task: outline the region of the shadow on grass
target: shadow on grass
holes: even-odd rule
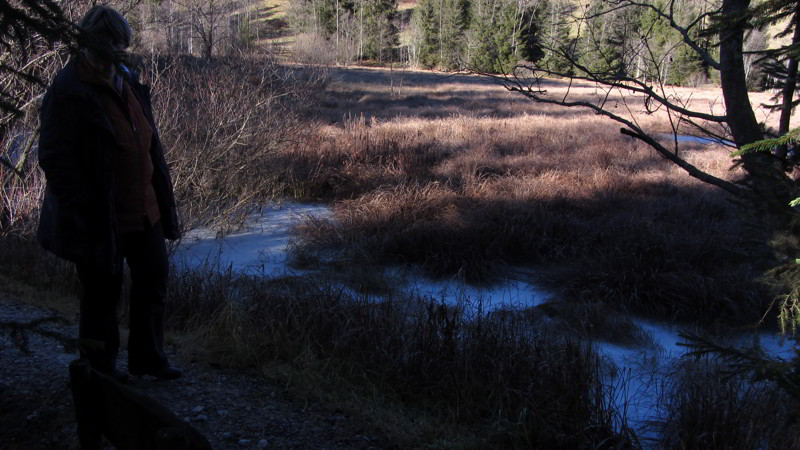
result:
[[[639,448],[634,433],[618,420],[626,415],[608,400],[618,394],[602,380],[607,365],[574,333],[588,323],[625,330],[608,320],[613,306],[588,304],[582,309],[552,303],[537,312],[562,320],[562,329],[549,331],[527,312],[511,314],[492,313],[465,320],[461,311],[421,297],[394,297],[378,303],[351,294],[337,285],[301,277],[274,279],[242,276],[211,267],[201,272],[175,272],[170,284],[167,323],[183,349],[194,358],[227,367],[256,368],[300,398],[309,398],[346,413],[366,427],[377,430],[400,448],[421,448],[446,444],[456,448]],[[659,419],[651,425],[658,435],[660,448],[798,448],[796,426],[791,421],[793,404],[769,383],[723,378],[717,365],[687,364],[680,364],[666,381]],[[32,240],[2,238],[4,254],[0,267],[45,290],[74,283],[74,270],[45,256]],[[605,339],[624,343],[607,334]]]
[[[226,366],[258,366],[267,373],[278,364],[284,366],[281,382],[340,408],[366,392],[374,393],[360,400],[368,403],[376,401],[395,410],[392,417],[405,423],[405,417],[426,418],[407,423],[407,429],[388,438],[403,448],[423,448],[435,442],[460,441],[458,448],[612,448],[628,439],[614,431],[605,386],[600,379],[600,361],[589,346],[577,340],[537,333],[522,320],[498,320],[485,315],[466,322],[463,312],[426,298],[399,297],[377,302],[350,295],[344,290],[308,279],[294,277],[274,280],[238,276],[212,271],[203,273],[182,272],[171,285],[170,327],[185,330],[197,355]],[[359,418],[386,432],[388,427],[372,418]]]
[[[521,199],[469,196],[441,185],[410,186],[369,193],[357,199],[338,202],[332,218],[312,219],[296,228],[298,238],[291,250],[294,257],[310,261],[317,253],[323,260],[349,264],[369,270],[376,265],[417,264],[432,278],[459,277],[472,284],[491,284],[502,278],[509,266],[523,266],[535,269],[534,283],[564,299],[586,303],[601,302],[649,316],[712,324],[718,322],[751,323],[762,317],[773,298],[768,288],[759,281],[760,275],[771,257],[765,240],[729,207],[686,187],[639,184],[632,190],[594,192],[584,198],[553,197]]]
[[[320,103],[322,108],[316,112],[318,117],[330,123],[341,123],[344,117],[362,115],[368,119],[389,120],[406,117],[443,118],[459,115],[475,117],[507,117],[547,115],[547,120],[596,116],[592,111],[584,108],[569,108],[533,102],[522,94],[508,91],[499,80],[489,77],[469,74],[386,68],[378,69],[347,67],[349,68],[330,68],[331,80],[330,88],[322,92]],[[607,93],[588,84],[571,85],[564,81],[553,79],[543,79],[539,87],[558,98],[568,93],[571,100],[602,105],[612,111],[641,118],[645,115],[644,98],[624,97],[618,92]]]

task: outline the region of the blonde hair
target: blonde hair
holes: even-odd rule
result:
[[[90,41],[103,41],[109,38],[114,41],[122,42],[126,47],[130,46],[132,39],[132,30],[126,19],[122,15],[114,9],[104,5],[96,5],[87,12],[79,23],[78,26]]]

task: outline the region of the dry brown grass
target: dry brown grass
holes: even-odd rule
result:
[[[765,237],[750,229],[725,194],[694,179],[655,155],[648,147],[622,135],[603,118],[590,115],[525,114],[500,117],[453,116],[433,118],[401,117],[390,120],[347,120],[341,125],[323,126],[308,135],[304,145],[292,147],[283,155],[289,181],[306,198],[336,200],[334,219],[310,222],[297,229],[299,237],[294,256],[307,262],[312,255],[373,269],[375,264],[419,264],[433,277],[459,276],[472,283],[493,283],[511,265],[535,266],[543,275],[537,281],[573,300],[610,302],[642,313],[696,320],[754,321],[764,309],[768,296],[756,280],[760,272],[752,263],[768,257],[766,248],[754,242]],[[730,157],[724,147],[683,144],[680,149],[690,162],[722,178],[734,179],[741,174],[730,170]]]
[[[349,117],[375,118],[382,120],[404,117],[439,118],[460,115],[475,117],[512,117],[522,115],[545,115],[554,120],[570,117],[587,117],[595,115],[584,109],[577,108],[567,109],[552,105],[534,103],[517,93],[510,93],[491,78],[475,75],[441,73],[415,69],[352,68],[331,70],[333,82],[324,95],[323,108],[320,114],[323,120],[339,123]],[[645,130],[661,133],[672,132],[668,115],[663,108],[648,115],[644,96],[627,94],[617,90],[609,92],[589,83],[579,82],[570,84],[563,80],[549,79],[543,81],[542,86],[554,98],[560,99],[566,96],[572,101],[588,101],[598,104],[605,102],[610,111],[631,119]],[[720,88],[711,86],[696,88],[666,86],[660,93],[672,101],[701,112],[724,115],[724,104]],[[762,105],[774,103],[769,92],[754,92],[749,95],[758,121],[776,129],[779,113],[770,111]],[[698,134],[695,130],[685,126],[680,128],[683,134]],[[619,126],[607,118],[606,126]],[[800,119],[794,118],[793,126],[800,126]]]
[[[612,430],[609,394],[601,381],[600,361],[589,346],[574,339],[542,334],[521,320],[481,317],[467,321],[462,311],[425,298],[395,297],[378,302],[346,293],[340,288],[297,277],[275,280],[211,272],[181,273],[171,285],[170,326],[186,330],[184,336],[195,357],[232,367],[256,367],[291,391],[346,411],[370,427],[376,427],[399,448],[610,448],[627,440]],[[377,405],[394,408],[387,420],[367,415]]]
[[[632,177],[652,183],[671,180],[677,174],[677,184],[692,185],[692,181],[655,156],[649,149],[609,128],[603,120],[594,116],[582,116],[554,120],[546,115],[525,116],[509,118],[476,118],[467,116],[433,119],[414,118],[398,119],[388,122],[350,120],[342,126],[324,126],[315,131],[304,145],[287,150],[286,157],[294,163],[292,169],[310,172],[293,174],[309,191],[309,196],[353,197],[380,186],[437,181],[453,186],[468,186],[472,191],[485,189],[490,179],[512,176],[524,176],[526,186],[537,191],[540,196],[551,197],[556,193],[576,198],[590,196],[592,191],[606,187],[615,177],[616,188],[624,188]],[[726,152],[717,148],[707,149],[695,146],[686,148],[690,159],[724,177],[730,164]],[[565,183],[567,178],[576,178],[578,183]]]
[[[309,395],[328,396],[332,403],[362,395],[381,405],[404,405],[399,415],[422,410],[423,424],[404,422],[407,433],[396,441],[407,447],[442,446],[453,433],[440,430],[439,423],[472,430],[469,440],[475,448],[592,448],[629,443],[611,429],[611,412],[594,352],[579,342],[542,335],[533,326],[543,313],[580,333],[629,345],[636,331],[629,322],[609,320],[606,313],[621,309],[706,322],[717,320],[750,322],[763,311],[765,291],[755,280],[761,271],[754,263],[768,261],[760,232],[752,229],[724,194],[688,177],[636,141],[621,136],[613,124],[586,113],[542,108],[492,89],[483,78],[415,87],[432,79],[430,73],[375,72],[333,87],[322,112],[333,125],[310,124],[304,137],[277,149],[249,134],[244,146],[220,135],[199,153],[181,139],[235,128],[228,125],[210,130],[196,129],[197,133],[172,129],[186,185],[198,188],[197,216],[239,204],[256,192],[335,201],[335,217],[299,226],[295,257],[308,261],[318,259],[359,266],[370,275],[386,264],[419,264],[436,277],[457,275],[474,282],[492,282],[511,264],[537,267],[538,282],[555,290],[562,299],[582,301],[582,308],[563,303],[522,314],[487,316],[468,322],[459,311],[419,298],[390,298],[380,304],[349,295],[339,284],[297,279],[272,280],[242,277],[216,271],[179,274],[172,280],[169,325],[183,333],[200,357],[224,365],[262,368],[266,374]],[[725,397],[726,386],[708,375],[713,396],[697,390],[681,398],[692,372],[683,380],[676,376],[675,392],[662,433],[665,444],[678,446],[697,431],[711,435],[722,431],[736,411],[756,408],[759,394],[738,403],[740,391]],[[62,264],[43,257],[31,241],[4,239],[2,269],[20,268],[25,283],[54,287],[66,296],[75,292],[74,274]],[[261,145],[270,148],[242,175],[247,185],[226,193],[224,205],[214,205],[209,186],[235,183],[235,176],[212,177],[233,161],[251,161],[247,150]],[[692,162],[720,176],[734,178],[725,149],[689,145],[682,150]],[[238,153],[210,168],[192,169],[228,142]],[[237,102],[220,98],[210,106],[223,108]],[[695,428],[697,410],[709,421]],[[194,104],[193,117],[202,118],[202,109]],[[185,88],[202,98],[202,87]],[[610,328],[601,334],[589,329],[596,326]],[[243,105],[257,97],[238,96]],[[224,86],[236,93],[236,83]]]

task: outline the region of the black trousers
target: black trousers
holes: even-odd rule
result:
[[[79,338],[81,357],[89,360],[95,369],[107,372],[115,367],[120,344],[117,310],[123,281],[123,259],[128,263],[131,279],[128,355],[129,368],[139,368],[139,370],[158,369],[168,365],[163,349],[163,318],[169,268],[168,257],[162,228],[160,222],[152,226],[147,223],[144,230],[120,235],[118,263],[115,270],[90,264],[76,264],[77,270],[84,292],[80,305]]]

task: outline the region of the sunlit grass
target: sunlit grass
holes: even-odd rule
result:
[[[455,74],[398,67],[391,68],[366,68],[333,70],[333,81],[325,93],[323,118],[337,122],[347,115],[374,117],[385,119],[400,117],[445,117],[451,115],[489,116],[546,115],[556,119],[573,116],[595,116],[593,112],[584,108],[567,108],[533,102],[520,94],[507,91],[496,81],[480,75]],[[571,100],[591,102],[604,105],[610,111],[634,122],[647,132],[666,133],[673,131],[671,123],[678,124],[678,116],[669,115],[664,108],[648,111],[655,103],[646,103],[643,96],[623,93],[618,90],[605,91],[592,84],[580,82],[570,84],[566,80],[546,79],[542,86],[552,98],[561,99],[568,94]],[[689,88],[666,86],[663,94],[674,100],[684,102],[687,107],[703,112],[724,115],[724,106],[721,90],[713,87]],[[772,128],[777,126],[778,114],[763,106],[770,103],[771,94],[766,92],[750,94],[751,103],[754,107],[756,118]],[[697,130],[683,125],[678,132],[684,134],[697,134]],[[618,128],[622,125],[609,119],[604,119],[606,124]],[[793,124],[800,125],[800,119],[794,118]]]
[[[532,266],[544,275],[534,280],[570,300],[611,303],[641,313],[702,322],[722,320],[748,321],[762,313],[770,297],[758,282],[760,257],[769,258],[764,239],[760,245],[724,192],[696,180],[663,159],[645,144],[623,135],[604,117],[571,110],[567,111],[510,101],[493,103],[493,87],[480,78],[468,77],[470,93],[458,93],[454,86],[458,79],[411,71],[404,73],[359,69],[340,78],[351,98],[334,91],[326,100],[342,99],[323,106],[344,116],[309,133],[303,145],[289,147],[283,157],[288,174],[306,198],[335,200],[334,217],[297,227],[299,241],[294,250],[306,261],[315,251],[369,268],[376,265],[419,264],[431,277],[459,277],[477,284],[494,283],[509,266]],[[721,146],[681,145],[682,153],[688,161],[722,179],[736,180],[743,172],[731,170],[730,153]],[[423,81],[440,80],[436,86],[425,86]],[[426,103],[415,108],[411,101]]]

